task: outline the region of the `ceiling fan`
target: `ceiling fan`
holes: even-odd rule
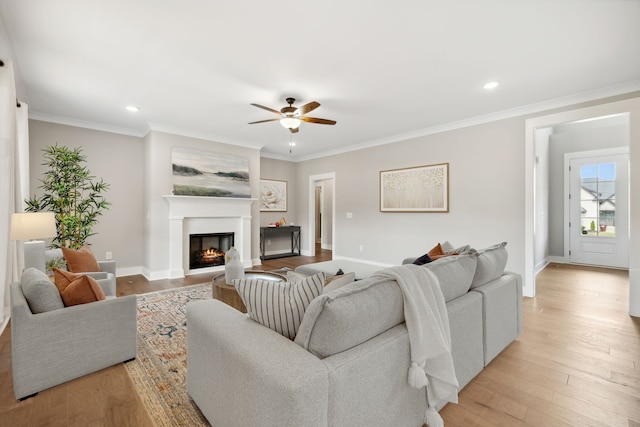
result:
[[[326,119],[309,117],[305,117],[304,114],[312,111],[320,106],[319,102],[312,101],[300,107],[295,107],[291,104],[295,103],[295,98],[287,98],[286,101],[289,105],[278,111],[274,109],[253,103],[251,105],[277,114],[280,117],[264,120],[251,122],[248,124],[253,124],[274,121],[280,121],[281,125],[286,128],[292,133],[298,132],[301,122],[313,123],[331,125],[335,125],[336,121]]]

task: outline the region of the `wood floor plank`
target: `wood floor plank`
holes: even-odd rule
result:
[[[628,272],[621,270],[582,266],[551,264],[538,274],[536,281],[538,296],[523,299],[524,332],[459,393],[459,405],[449,404],[440,411],[447,427],[544,426],[564,427],[571,426],[601,427],[606,426],[640,427],[640,319],[628,316]],[[153,426],[123,365],[116,366],[41,392],[34,398],[21,402],[14,400],[11,383],[10,334],[8,328],[0,337],[0,426]],[[212,273],[150,282],[141,276],[118,277],[117,282],[117,295],[127,295],[191,285],[211,280]],[[270,270],[332,259],[331,252],[318,250],[318,257],[293,257],[265,261],[261,268]]]

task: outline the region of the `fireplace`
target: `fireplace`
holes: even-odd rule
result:
[[[220,271],[224,271],[224,265],[193,269],[189,268],[190,260],[190,235],[196,234],[234,232],[233,245],[238,251],[246,268],[251,267],[252,263],[251,253],[252,247],[252,228],[251,205],[257,199],[237,198],[184,196],[168,195],[163,197],[168,206],[168,234],[167,238],[169,254],[169,269],[165,271],[153,271],[148,275],[151,280],[166,278],[178,278],[183,277],[187,274],[199,274]],[[211,246],[222,249],[214,244],[203,245],[203,248]]]
[[[202,233],[189,235],[189,270],[219,266],[225,264],[225,254],[234,244],[234,232],[225,232],[221,233]]]

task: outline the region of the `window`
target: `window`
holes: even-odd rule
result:
[[[615,231],[616,216],[615,207],[615,192],[616,163],[601,163],[584,165],[580,167],[580,180],[581,188],[580,197],[581,219],[581,235],[594,236],[615,237]]]

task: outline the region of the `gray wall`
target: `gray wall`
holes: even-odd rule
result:
[[[610,124],[593,122],[574,125],[554,127],[554,132],[549,138],[549,156],[550,160],[549,177],[549,256],[564,257],[564,227],[565,223],[564,212],[564,154],[578,152],[629,146],[628,120],[624,123]]]
[[[301,183],[307,183],[310,175],[335,173],[335,206],[336,210],[334,256],[368,260],[384,264],[398,264],[406,257],[424,254],[439,242],[448,240],[455,245],[469,244],[479,248],[503,241],[509,242],[510,268],[516,271],[523,271],[524,244],[523,235],[524,201],[523,191],[524,185],[524,119],[509,119],[371,148],[298,163],[297,180]],[[450,213],[383,213],[379,211],[379,171],[440,163],[449,162]],[[303,227],[308,224],[308,186],[299,186],[300,196],[296,198]],[[311,243],[303,236],[303,247],[308,248]],[[354,213],[352,219],[346,219],[346,212]]]
[[[298,193],[298,183],[295,178],[295,174],[296,164],[293,162],[262,157],[260,160],[260,178],[274,180],[287,181],[287,212],[260,212],[259,217],[260,226],[266,226],[270,223],[274,223],[284,217],[287,223],[298,225],[300,221],[297,214],[297,207],[295,200]],[[291,244],[289,240],[284,236],[267,240],[265,248],[266,255],[273,254],[290,252],[291,248]]]
[[[86,165],[92,174],[110,184],[110,189],[106,194],[106,198],[111,204],[110,209],[104,212],[94,230],[97,234],[88,239],[93,251],[98,259],[104,259],[107,251],[112,252],[119,268],[125,274],[138,272],[144,258],[143,244],[144,226],[143,172],[144,168],[143,146],[141,138],[56,124],[34,120],[29,120],[30,142],[30,182],[31,194],[41,195],[42,191],[38,187],[44,171],[42,149],[55,144],[70,147],[82,147],[87,160]]]

